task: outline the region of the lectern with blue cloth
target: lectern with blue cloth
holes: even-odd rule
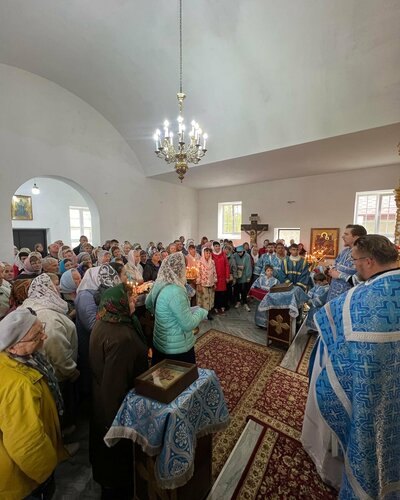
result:
[[[255,323],[259,326],[267,329],[268,339],[275,341],[288,347],[293,340],[296,333],[296,319],[299,315],[303,305],[309,298],[305,292],[298,286],[294,286],[291,290],[282,292],[266,294],[256,309],[255,318]]]
[[[106,444],[110,447],[122,438],[131,439],[135,444],[135,467],[136,499],[157,498],[157,495],[163,498],[188,498],[188,488],[193,481],[197,486],[190,489],[190,500],[204,498],[211,487],[211,434],[226,427],[229,422],[229,414],[218,378],[213,371],[199,368],[199,377],[171,403],[167,404],[139,395],[133,390],[127,394],[111,426],[104,439]],[[145,481],[147,491],[138,491]],[[199,457],[200,447],[207,456]],[[173,495],[169,496],[166,490],[173,490]],[[195,451],[197,456],[195,466]]]

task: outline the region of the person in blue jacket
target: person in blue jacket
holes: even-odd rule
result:
[[[162,261],[157,278],[146,300],[146,307],[155,317],[154,327],[152,364],[154,365],[164,359],[172,359],[192,363],[196,363],[194,350],[195,338],[193,331],[201,321],[207,319],[208,310],[198,307],[191,309],[188,296],[185,288],[186,282],[186,268],[185,259],[182,253],[178,252],[170,255]]]

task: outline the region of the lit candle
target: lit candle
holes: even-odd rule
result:
[[[168,130],[169,123],[168,120],[165,120],[164,123],[164,128],[165,138],[167,139],[169,135]]]
[[[203,136],[203,150],[206,150],[206,143],[208,138],[208,134],[206,133],[204,133]]]
[[[157,152],[159,149],[158,140],[158,136],[156,132],[153,136],[153,138],[155,142],[155,148]]]

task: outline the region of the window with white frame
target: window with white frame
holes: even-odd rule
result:
[[[356,193],[354,223],[359,224],[365,227],[368,233],[384,235],[392,241],[394,241],[394,237],[396,216],[396,205],[393,191],[383,191],[361,192]]]
[[[90,243],[92,240],[92,226],[91,215],[90,211],[88,207],[81,207],[69,206],[70,226],[71,244],[74,248],[79,242],[80,236],[85,235],[88,239]]]
[[[274,231],[274,235],[275,241],[278,239],[282,239],[284,240],[286,245],[289,245],[290,241],[290,240],[294,240],[295,244],[300,242],[300,228],[275,228]]]
[[[235,202],[228,202],[218,203],[218,238],[241,239],[242,210],[242,201],[237,201]]]

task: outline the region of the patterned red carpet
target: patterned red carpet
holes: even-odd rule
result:
[[[236,499],[279,500],[329,500],[337,498],[337,493],[322,482],[315,470],[314,466],[299,441],[280,431],[272,426],[259,422],[264,428],[257,446],[245,470],[232,498]]]
[[[211,329],[196,343],[196,357],[199,366],[214,369],[220,380],[231,415],[231,423],[227,429],[213,436],[213,476],[215,480],[243,430],[248,418],[258,421],[265,428],[242,476],[234,497],[240,499],[324,499],[328,500],[337,498],[337,493],[321,481],[313,464],[303,449],[300,440],[301,431],[308,389],[308,378],[300,373],[294,372],[278,366],[283,356],[281,352]],[[298,371],[305,373],[308,361],[306,353],[299,364]],[[311,339],[306,346],[305,353],[312,350],[313,343]]]
[[[271,374],[276,366],[280,363],[283,356],[282,352],[241,339],[225,333],[214,330],[210,330],[199,339],[196,344],[196,356],[197,364],[201,367],[213,369],[219,378],[221,383],[231,416],[231,423],[225,431],[217,433],[213,439],[213,476],[215,480],[240,436],[246,424],[246,418],[249,414],[250,410],[261,395]]]

